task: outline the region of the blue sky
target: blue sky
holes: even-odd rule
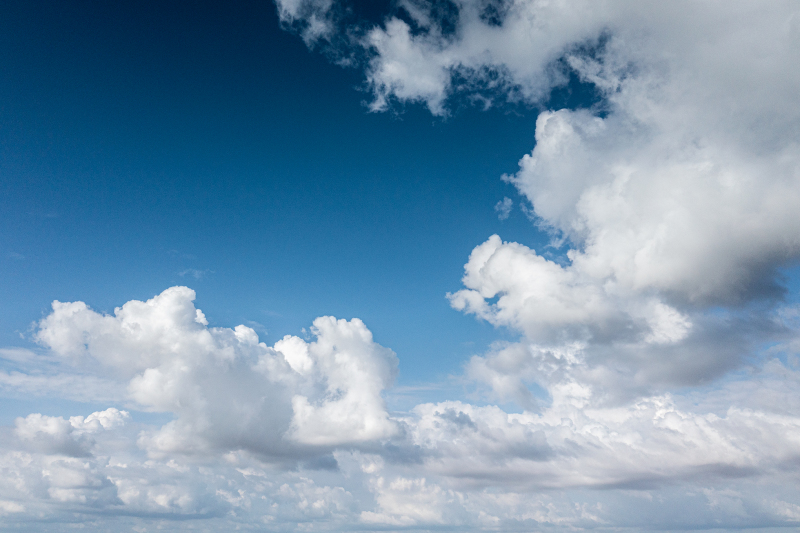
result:
[[[360,72],[335,66],[291,34],[280,30],[273,5],[259,1],[225,8],[204,4],[189,10],[179,4],[107,6],[88,4],[52,6],[25,3],[6,7],[3,95],[3,279],[3,344],[26,346],[17,335],[48,311],[51,300],[82,300],[105,312],[130,299],[146,299],[169,285],[186,284],[198,289],[198,303],[214,325],[257,322],[273,337],[297,333],[322,314],[364,318],[381,341],[403,355],[400,381],[410,383],[457,372],[465,356],[484,348],[496,332],[451,310],[444,293],[458,289],[463,264],[474,244],[494,233],[540,248],[548,240],[517,210],[506,221],[499,221],[493,206],[516,191],[498,178],[516,169],[516,158],[530,146],[537,113],[522,105],[484,112],[468,106],[444,121],[413,105],[396,113],[374,114],[367,111]]]
[[[110,531],[257,528],[275,531],[457,531],[792,529],[799,525],[800,355],[797,260],[800,255],[800,76],[793,67],[800,50],[800,12],[792,2],[757,7],[746,2],[631,5],[625,2],[486,0],[363,2],[280,0],[225,4],[166,2],[6,2],[0,10],[0,479],[0,521],[31,531],[63,531],[80,524]]]

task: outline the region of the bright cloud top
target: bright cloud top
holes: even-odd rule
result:
[[[200,449],[243,449],[268,455],[289,456],[320,453],[314,446],[353,444],[392,436],[398,429],[388,418],[380,392],[393,381],[397,363],[394,353],[374,343],[371,334],[360,320],[345,321],[327,317],[318,318],[311,329],[317,340],[309,342],[288,335],[272,348],[261,342],[251,327],[209,328],[203,312],[193,306],[195,292],[185,287],[174,287],[146,302],[132,301],[115,310],[114,316],[104,316],[89,309],[83,302],[53,304],[53,312],[40,323],[36,338],[53,352],[80,365],[100,364],[103,369],[126,381],[129,397],[146,410],[174,413],[178,418],[145,440],[152,453],[189,452]]]

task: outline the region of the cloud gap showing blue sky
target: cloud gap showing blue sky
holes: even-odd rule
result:
[[[280,0],[229,4],[167,2],[9,2],[0,8],[0,176],[0,276],[0,523],[13,530],[64,531],[80,526],[111,531],[258,529],[276,531],[794,530],[800,523],[800,357],[797,259],[800,255],[800,79],[800,10],[795,2],[678,2],[650,5],[616,1],[473,0],[369,2]]]

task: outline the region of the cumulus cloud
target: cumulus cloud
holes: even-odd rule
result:
[[[453,307],[524,334],[530,359],[555,361],[562,373],[537,374],[543,387],[553,379],[572,379],[592,385],[601,397],[621,387],[644,395],[661,386],[690,385],[710,381],[741,364],[762,343],[775,342],[784,334],[759,312],[748,314],[748,307],[779,301],[783,293],[777,272],[800,255],[800,170],[798,124],[800,76],[789,66],[800,49],[797,5],[780,1],[765,10],[743,2],[725,4],[682,2],[656,6],[632,6],[623,2],[492,2],[464,0],[442,4],[411,0],[401,3],[398,14],[370,32],[362,44],[373,52],[366,79],[375,94],[373,109],[384,109],[392,102],[424,102],[434,114],[446,114],[448,99],[463,93],[540,104],[572,74],[593,87],[602,100],[592,108],[542,111],[537,119],[534,149],[520,160],[518,173],[506,177],[532,205],[537,226],[552,233],[555,245],[567,246],[561,261],[494,236],[474,250],[465,268],[464,289],[450,296]],[[496,364],[494,382],[501,388],[518,376],[503,376]],[[496,206],[501,219],[506,213],[506,203]]]
[[[78,457],[91,455],[91,448],[94,444],[91,434],[101,430],[122,426],[129,415],[126,411],[120,411],[114,408],[110,408],[104,411],[93,413],[86,417],[80,416],[74,416],[67,420],[61,417],[48,416],[37,413],[31,414],[24,418],[17,418],[15,422],[15,435],[22,441],[27,443],[29,448],[51,455],[62,455]]]
[[[411,513],[399,519],[410,489],[438,503],[428,522],[466,520],[448,506],[460,497],[454,486],[520,485],[522,491],[570,487],[659,487],[691,480],[760,475],[793,464],[796,423],[789,391],[796,379],[797,327],[790,319],[779,272],[800,256],[800,75],[793,65],[800,50],[800,11],[795,3],[677,2],[656,5],[576,0],[566,2],[461,0],[446,2],[403,0],[382,24],[364,33],[358,44],[370,56],[364,70],[374,112],[405,103],[422,103],[435,115],[448,115],[448,103],[464,94],[492,106],[509,101],[544,107],[552,89],[565,86],[571,77],[592,88],[600,99],[586,109],[550,109],[539,113],[531,152],[520,159],[518,172],[505,177],[523,196],[522,210],[553,237],[554,255],[494,236],[474,249],[465,267],[464,288],[448,296],[453,307],[521,335],[517,342],[496,343],[488,353],[474,356],[465,367],[466,378],[486,387],[487,398],[524,407],[522,415],[458,402],[420,405],[402,421],[430,476],[408,473],[371,482],[379,508],[362,515],[366,520],[395,525],[420,523]],[[786,494],[772,495],[783,504],[765,504],[733,482],[702,490],[709,513],[745,527],[794,515]],[[553,501],[517,514],[517,519],[578,527],[614,523],[602,507],[585,500],[569,512]],[[482,515],[469,520],[499,528],[516,499],[510,490],[495,500],[481,494]],[[511,200],[495,206],[501,220],[510,212]],[[430,480],[431,471],[452,482],[446,487]],[[508,505],[503,514],[490,512],[501,501]]]
[[[666,303],[657,293],[615,293],[606,279],[603,284],[584,276],[573,266],[565,267],[518,243],[503,243],[497,235],[473,250],[463,281],[467,288],[449,295],[453,307],[475,315],[494,324],[515,329],[524,334],[524,340],[472,360],[468,368],[470,374],[490,384],[500,396],[517,401],[529,395],[521,384],[524,378],[543,386],[575,380],[595,388],[595,400],[628,398],[632,395],[647,394],[675,385],[697,385],[723,375],[759,352],[761,343],[792,337],[792,329],[776,322],[778,311],[714,308],[711,312],[698,308]]]
[[[766,10],[746,2],[727,3],[724,10],[716,3],[676,2],[661,6],[631,6],[625,2],[493,2],[466,0],[445,3],[409,0],[399,3],[401,14],[372,29],[362,44],[374,53],[366,75],[375,95],[373,109],[384,109],[389,99],[425,102],[434,113],[444,113],[447,97],[460,90],[474,91],[481,81],[492,85],[494,92],[536,102],[545,98],[552,87],[564,84],[570,71],[595,87],[603,97],[602,107],[594,111],[557,110],[542,113],[537,121],[535,150],[520,161],[520,171],[509,179],[531,201],[540,223],[567,237],[573,246],[570,258],[575,275],[619,293],[652,291],[679,302],[726,304],[775,293],[774,268],[798,254],[798,150],[798,74],[790,66],[799,46],[796,4],[779,1]]]
[[[793,2],[777,2],[766,8],[747,3],[674,2],[658,6],[576,0],[566,2],[459,0],[448,2],[405,0],[382,23],[365,32],[356,45],[367,52],[366,81],[373,93],[372,110],[384,110],[394,102],[422,102],[436,115],[446,115],[450,98],[479,95],[484,102],[520,101],[539,106],[572,76],[592,87],[601,100],[589,109],[555,109],[539,113],[533,150],[519,161],[519,172],[506,177],[532,206],[531,216],[564,248],[561,261],[495,235],[474,250],[465,269],[465,289],[450,296],[453,307],[524,334],[531,357],[559,360],[558,368],[573,367],[570,377],[592,385],[600,397],[620,387],[645,395],[662,386],[691,385],[715,379],[741,364],[759,345],[780,340],[785,334],[756,307],[774,305],[784,294],[777,272],[800,255],[800,134],[800,75],[791,66],[800,48],[800,16]],[[495,206],[502,220],[510,210],[511,199]]]
[[[382,397],[398,370],[394,352],[375,343],[364,322],[323,317],[314,320],[311,339],[288,336],[268,347],[250,327],[211,327],[187,287],[174,287],[147,301],[130,301],[106,316],[79,302],[54,302],[52,312],[38,323],[35,338],[57,365],[120,387],[120,396],[138,409],[173,414],[164,426],[134,424],[116,408],[70,419],[31,413],[0,434],[0,512],[6,520],[49,520],[63,510],[82,516],[115,511],[120,515],[203,520],[219,529],[257,522],[269,528],[302,523],[310,529],[457,527],[461,529],[632,528],[694,529],[798,526],[800,512],[797,486],[800,440],[797,308],[784,304],[777,271],[800,255],[800,71],[793,67],[800,50],[800,17],[796,3],[682,2],[641,4],[613,1],[403,0],[385,22],[346,40],[370,57],[364,67],[376,112],[406,101],[422,103],[435,115],[447,115],[450,98],[478,94],[484,102],[520,101],[538,106],[572,75],[595,89],[601,101],[588,109],[557,109],[540,112],[531,151],[507,180],[516,186],[539,226],[553,235],[553,255],[493,236],[475,248],[466,263],[462,289],[448,296],[453,307],[520,335],[468,360],[465,379],[484,388],[480,403],[455,400],[421,404],[406,413],[387,413]],[[279,16],[310,44],[334,39],[343,7],[331,1],[277,1]],[[0,375],[3,388],[32,388],[36,374],[25,367],[38,354],[8,351],[21,370]],[[513,205],[509,198],[497,207],[501,219]],[[510,410],[484,401],[520,406]]]
[[[689,526],[720,518],[727,528],[764,522],[791,524],[799,501],[782,476],[793,475],[800,461],[800,421],[793,393],[800,381],[798,369],[774,359],[764,365],[757,380],[745,375],[711,391],[694,389],[682,394],[663,393],[605,407],[595,401],[590,381],[577,371],[580,348],[546,353],[524,341],[496,345],[492,353],[472,358],[466,376],[489,385],[498,399],[514,401],[529,408],[516,414],[493,405],[478,405],[456,400],[418,405],[407,413],[387,413],[380,396],[398,371],[393,352],[376,344],[364,322],[323,317],[314,321],[311,340],[288,335],[269,348],[248,327],[210,328],[202,312],[193,306],[194,291],[175,286],[147,301],[131,301],[106,316],[81,303],[53,303],[53,312],[38,323],[37,338],[63,365],[87,366],[126,389],[127,400],[137,408],[173,413],[174,419],[161,426],[133,422],[129,413],[114,408],[66,418],[37,413],[18,418],[9,433],[0,432],[0,499],[6,520],[63,520],[62,509],[83,520],[99,510],[116,515],[201,520],[220,529],[255,520],[278,527],[288,523],[327,524],[331,529],[457,526],[468,529],[520,527],[526,525],[585,527],[621,523],[614,515],[655,495],[663,505],[684,505],[682,490],[699,490],[707,503],[693,510]],[[527,384],[550,374],[546,396],[532,394]],[[651,519],[643,510],[641,516],[625,514],[632,528]],[[19,360],[35,359],[34,353],[16,351],[9,354]],[[779,319],[792,324],[793,308],[786,308]],[[747,487],[748,479],[758,481],[759,491]]]
[[[127,383],[128,397],[144,410],[173,413],[177,418],[156,432],[142,435],[139,442],[153,454],[179,453],[207,453],[212,451],[244,449],[278,460],[325,454],[325,446],[363,443],[388,438],[398,430],[386,412],[380,392],[392,383],[397,363],[393,352],[376,344],[363,322],[322,317],[316,320],[311,330],[317,339],[311,342],[288,336],[271,348],[259,340],[254,330],[242,325],[233,328],[209,328],[203,312],[193,306],[195,292],[185,287],[174,287],[147,301],[132,301],[116,309],[113,316],[97,313],[82,302],[53,302],[53,312],[41,321],[35,338],[54,353],[80,366],[100,364],[105,373]]]
[[[300,442],[319,445],[335,445],[384,439],[397,433],[396,424],[390,420],[381,400],[381,391],[393,382],[397,364],[394,352],[373,343],[371,334],[362,321],[355,319],[351,321],[337,320],[332,317],[322,317],[315,320],[313,330],[317,336],[316,342],[306,343],[296,337],[286,337],[276,345],[276,349],[294,350],[293,360],[298,370],[305,374],[316,371],[318,380],[325,383],[324,397],[331,398],[324,402],[312,403],[307,395],[293,395],[292,402],[294,416],[291,435]]]

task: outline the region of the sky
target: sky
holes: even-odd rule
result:
[[[254,2],[3,2],[0,13],[0,528],[15,531],[178,531],[790,531],[800,527],[800,71],[800,6],[793,1],[632,3],[613,0],[399,0],[393,1],[277,0]]]

